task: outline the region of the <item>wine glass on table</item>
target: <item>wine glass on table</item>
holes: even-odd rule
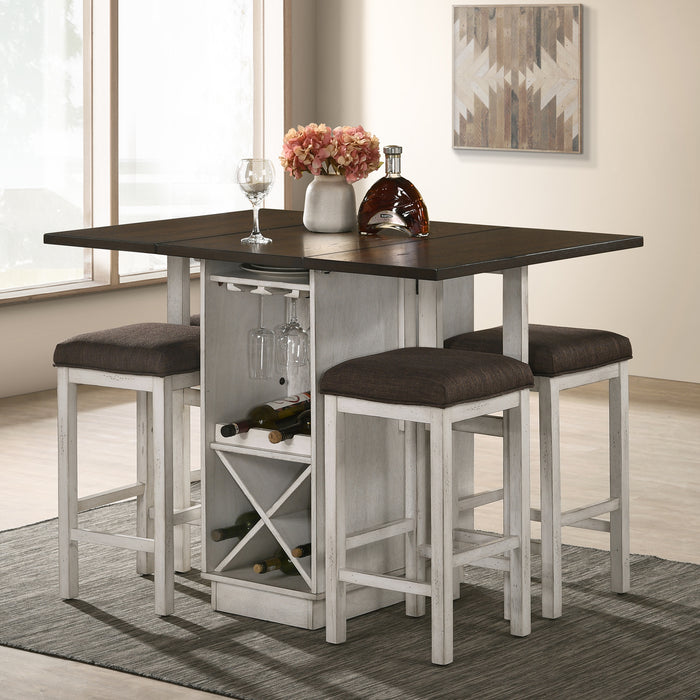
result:
[[[248,334],[248,366],[249,378],[254,379],[268,379],[272,378],[274,366],[274,358],[275,336],[273,331],[264,327],[263,310],[263,296],[259,294],[259,323],[258,327],[251,329]]]
[[[251,244],[266,244],[273,240],[262,235],[259,226],[259,209],[263,201],[273,186],[275,175],[273,163],[269,159],[253,158],[241,159],[237,169],[237,182],[252,205],[254,226],[251,234],[241,240],[241,242]]]

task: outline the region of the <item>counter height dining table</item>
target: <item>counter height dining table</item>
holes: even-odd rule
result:
[[[211,581],[212,605],[217,610],[313,629],[324,626],[323,404],[318,397],[318,380],[326,369],[345,360],[409,345],[441,346],[445,337],[474,329],[474,274],[499,273],[503,280],[504,353],[527,362],[528,334],[528,268],[532,265],[643,246],[642,236],[510,227],[432,221],[428,238],[411,239],[394,235],[363,237],[354,232],[321,235],[304,229],[301,212],[264,208],[260,213],[261,228],[273,242],[255,247],[240,242],[251,230],[252,215],[249,210],[44,234],[44,243],[168,255],[168,322],[189,323],[190,258],[200,260],[201,298],[202,576]],[[402,423],[359,417],[346,427],[347,462],[358,465],[352,476],[354,508],[348,514],[348,531],[402,517],[403,505],[403,463],[407,434]],[[310,373],[290,376],[279,370],[271,380],[248,379],[246,347],[248,330],[258,325],[258,298],[263,297],[266,327],[285,322],[285,298],[297,298],[300,319],[310,337]],[[219,426],[243,417],[257,403],[310,390],[313,410],[312,433],[271,445],[264,430],[223,438]],[[253,563],[310,542],[311,556],[293,560],[299,575],[253,573]],[[399,600],[395,592],[357,588],[348,595],[348,616],[364,613]],[[368,548],[360,565],[393,571],[401,568],[403,548],[388,540]],[[210,530],[231,525],[240,514],[254,509],[261,518],[242,540],[213,541]],[[474,438],[465,434],[455,438],[467,441]]]

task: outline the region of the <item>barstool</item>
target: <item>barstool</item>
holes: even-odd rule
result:
[[[539,393],[539,419],[541,499],[540,510],[532,509],[532,520],[541,521],[542,593],[542,615],[547,618],[556,618],[562,615],[561,527],[570,526],[610,533],[611,590],[621,594],[629,590],[629,435],[628,361],[633,356],[629,338],[609,331],[530,324],[529,329],[529,364],[535,376],[534,390]],[[603,501],[564,512],[561,508],[560,463],[560,391],[596,382],[609,380],[609,497]],[[445,341],[445,347],[459,350],[502,353],[502,327],[497,327],[458,335]],[[610,512],[609,522],[596,516]]]
[[[508,357],[435,348],[414,347],[394,350],[346,361],[326,371],[319,384],[325,398],[326,640],[340,644],[346,640],[346,585],[355,584],[406,593],[407,614],[417,616],[424,612],[424,596],[431,596],[432,660],[435,664],[450,664],[453,658],[453,569],[487,559],[505,571],[511,635],[526,636],[530,631],[528,394],[534,380],[528,365]],[[427,483],[414,447],[407,440],[405,518],[372,526],[357,533],[346,534],[346,495],[343,450],[343,415],[356,414],[428,424],[430,431],[430,537],[428,542],[424,509],[415,505],[423,499],[415,494]],[[458,421],[502,410],[506,418],[504,470],[509,510],[505,535],[495,536],[458,529],[453,479],[452,428]],[[346,564],[346,551],[399,535],[405,535],[406,556],[404,577],[349,568]],[[425,579],[426,558],[431,560],[430,584]]]
[[[189,427],[182,424],[185,412],[185,390],[199,385],[200,329],[192,326],[162,323],[141,323],[79,335],[57,344],[53,358],[58,374],[59,586],[61,598],[68,599],[78,597],[78,542],[89,542],[137,551],[137,572],[141,574],[155,573],[155,610],[158,615],[170,615],[174,608],[174,570],[188,571],[190,564],[189,523],[200,521],[200,504],[190,504],[189,462],[183,454]],[[90,385],[128,389],[137,391],[137,483],[84,497],[77,498],[77,385]],[[137,505],[136,536],[99,532],[78,527],[78,512],[134,497]]]

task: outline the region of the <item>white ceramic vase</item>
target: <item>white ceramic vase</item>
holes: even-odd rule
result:
[[[304,225],[309,231],[323,233],[334,233],[351,231],[355,229],[356,225],[357,212],[355,194],[352,184],[347,183],[343,175],[317,175],[308,186],[306,191],[303,218]]]

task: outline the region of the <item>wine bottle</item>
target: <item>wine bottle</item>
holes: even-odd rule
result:
[[[260,574],[278,570],[287,575],[299,575],[299,571],[291,560],[281,549],[274,556],[254,564],[253,569],[254,572]]]
[[[386,174],[369,189],[360,206],[358,214],[358,228],[361,235],[376,235],[384,230],[394,230],[412,237],[425,237],[429,235],[429,222],[427,209],[422,197],[414,185],[401,175],[401,159],[402,147],[394,145],[384,147]]]
[[[220,431],[223,438],[247,432],[252,428],[260,428],[275,429],[279,421],[293,416],[310,408],[311,400],[309,391],[304,393],[275,400],[252,407],[245,418],[223,425]]]
[[[213,529],[210,534],[212,540],[217,541],[233,538],[242,538],[257,523],[260,518],[259,514],[254,511],[249,511],[242,514],[238,517],[233,525],[226,527]]]
[[[293,558],[302,558],[311,555],[311,543],[306,543],[293,548],[291,552]]]
[[[274,444],[290,439],[295,435],[300,434],[311,435],[311,410],[307,409],[298,415],[297,419],[293,424],[283,427],[278,425],[278,429],[271,430],[268,436],[270,442]]]

